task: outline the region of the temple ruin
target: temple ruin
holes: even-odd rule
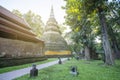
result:
[[[44,57],[44,41],[39,40],[36,36],[31,30],[31,29],[25,20],[15,15],[6,9],[1,6],[0,7],[0,67],[4,67],[5,66],[21,64],[31,62],[38,61],[42,59],[42,58],[39,57]]]

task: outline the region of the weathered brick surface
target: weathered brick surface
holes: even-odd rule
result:
[[[18,40],[14,40],[10,39],[0,38],[0,67],[12,66],[17,65],[28,63],[38,61],[44,60],[46,59],[44,55],[44,51],[43,48],[44,50],[44,45],[41,43],[35,43],[22,41]]]
[[[38,56],[36,57],[43,56],[44,55],[43,50],[43,45],[42,45],[39,43],[25,42],[26,41],[14,40],[10,39],[0,38],[0,53],[1,57],[11,58],[26,57],[33,57]]]

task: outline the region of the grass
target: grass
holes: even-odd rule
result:
[[[116,66],[107,66],[103,65],[103,62],[101,61],[95,60],[91,61],[87,61],[81,60],[77,61],[73,59],[69,61],[67,61],[64,63],[60,65],[58,64],[41,70],[39,70],[39,75],[37,77],[33,78],[29,78],[29,74],[26,75],[18,78],[13,80],[119,80],[120,78],[120,60],[116,61]],[[70,66],[77,66],[79,73],[79,75],[78,76],[74,76],[70,74]]]
[[[33,63],[28,63],[29,64],[26,64],[15,66],[10,67],[0,68],[0,74],[3,73],[15,70],[24,68],[32,66]],[[33,64],[39,65],[37,64],[41,64],[55,60],[57,59],[55,58],[51,58],[43,61],[37,62],[36,62]]]

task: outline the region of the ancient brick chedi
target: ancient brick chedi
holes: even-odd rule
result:
[[[61,51],[68,50],[67,44],[63,37],[62,37],[59,29],[58,24],[54,16],[53,7],[51,7],[51,11],[50,16],[46,24],[44,32],[42,38],[44,40],[45,44],[45,51]]]

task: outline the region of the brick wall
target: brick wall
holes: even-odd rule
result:
[[[36,57],[40,56],[44,56],[43,49],[44,45],[43,45],[40,43],[24,42],[26,41],[14,40],[10,39],[0,38],[0,57],[11,58],[26,57],[33,57],[38,56]]]
[[[18,40],[14,40],[10,39],[0,38],[0,67],[4,67],[9,66],[19,65],[27,63],[35,62],[37,61],[46,60],[46,57],[44,55],[44,47],[43,43],[35,43],[22,41]]]

